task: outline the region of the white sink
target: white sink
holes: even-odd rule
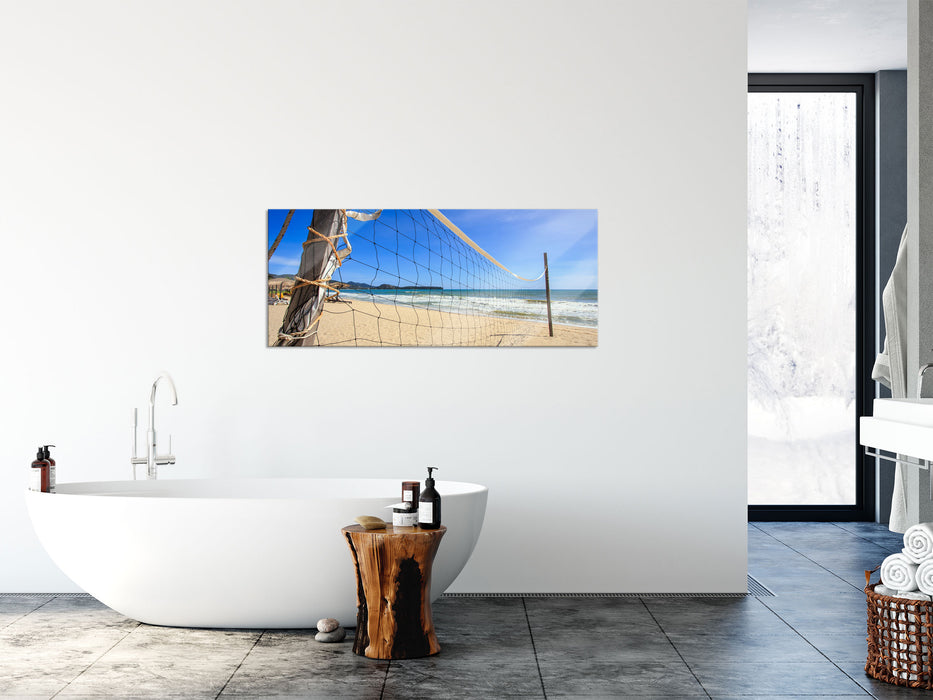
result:
[[[933,399],[873,399],[873,416],[860,418],[860,441],[862,445],[924,460],[933,460]]]
[[[933,426],[933,398],[925,398],[921,399],[873,399],[873,417],[884,420],[890,420],[918,425]]]

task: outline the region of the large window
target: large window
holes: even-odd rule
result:
[[[869,165],[871,158],[871,76],[750,76],[748,104],[748,473],[750,517],[760,519],[868,518],[870,479],[858,446],[857,421],[867,397],[870,325],[862,323],[873,311],[869,292],[874,278],[866,258],[872,247],[865,242],[872,229]]]

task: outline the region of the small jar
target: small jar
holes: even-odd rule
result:
[[[418,522],[418,511],[412,507],[412,504],[404,502],[387,507],[393,509],[393,516],[392,521],[393,527],[415,527]]]
[[[402,481],[402,502],[411,504],[413,509],[417,511],[420,498],[420,481]]]

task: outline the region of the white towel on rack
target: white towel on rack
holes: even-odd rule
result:
[[[882,351],[877,357],[872,370],[872,379],[889,387],[893,398],[905,398],[907,394],[907,275],[907,243],[908,231],[906,225],[899,244],[895,265],[882,293],[882,304],[886,335]],[[889,530],[902,533],[910,526],[905,486],[904,467],[898,463],[895,467],[895,478],[892,498]]]
[[[904,553],[897,553],[887,556],[882,563],[880,571],[882,583],[889,588],[904,592],[917,590],[917,585],[916,577],[918,565],[912,561]]]
[[[933,556],[933,523],[928,522],[914,525],[907,529],[904,534],[903,539],[904,544],[903,553],[915,563],[920,564]]]

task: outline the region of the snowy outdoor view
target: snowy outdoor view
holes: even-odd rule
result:
[[[781,93],[755,92],[748,94],[748,493],[750,505],[822,505],[855,504],[856,231],[856,98],[853,93]]]

